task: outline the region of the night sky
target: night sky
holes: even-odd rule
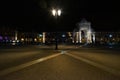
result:
[[[15,1],[7,0],[9,1],[4,0],[2,1],[0,1],[0,26],[1,28],[5,28],[16,29],[20,31],[34,31],[38,32],[43,31],[72,31],[77,27],[76,24],[82,20],[84,18],[92,24],[92,28],[96,31],[120,31],[120,15],[119,2],[111,1],[112,0],[107,1],[103,0],[97,0],[93,1],[89,0],[13,0]],[[62,10],[62,15],[56,19],[51,14],[51,9],[54,8],[61,8]]]

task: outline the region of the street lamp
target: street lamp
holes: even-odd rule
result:
[[[59,9],[54,9],[52,10],[52,14],[55,18],[56,16],[56,20],[58,16],[61,16],[61,10]],[[59,49],[58,48],[58,44],[57,37],[57,31],[56,33],[55,43],[56,47],[55,45],[55,50]]]
[[[56,17],[59,16],[61,16],[61,10],[59,9],[53,9],[52,11],[52,15]]]

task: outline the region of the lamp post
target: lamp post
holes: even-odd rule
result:
[[[61,10],[59,9],[54,9],[52,10],[52,14],[57,20],[58,16],[61,16]],[[56,31],[55,38],[55,50],[59,49],[58,48],[58,44],[57,37],[57,33]]]

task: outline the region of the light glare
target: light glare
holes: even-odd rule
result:
[[[21,41],[24,41],[24,38],[21,38]]]
[[[57,12],[59,17],[61,14],[61,10],[58,10]]]
[[[56,10],[54,8],[52,11],[53,16],[57,15],[56,14]]]

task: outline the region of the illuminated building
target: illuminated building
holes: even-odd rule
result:
[[[77,29],[76,28],[73,32],[73,42],[76,43],[85,43],[90,44],[91,43],[95,43],[95,31],[94,33],[91,27],[91,23],[87,21],[84,19],[79,23],[76,25],[78,26]]]

